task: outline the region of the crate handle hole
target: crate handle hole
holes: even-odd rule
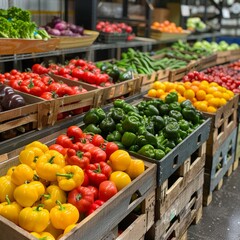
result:
[[[135,207],[139,208],[143,208],[139,205],[141,205],[142,198],[141,201],[139,200],[142,196],[142,195],[138,189],[137,191],[133,193],[132,197],[130,199],[128,208],[132,208],[130,207],[137,204],[138,201],[140,203]]]
[[[174,157],[173,162],[173,168],[175,168],[178,164],[178,155]]]
[[[223,119],[224,117],[224,113],[222,112],[221,116],[220,114],[220,119]]]
[[[200,144],[202,139],[202,134],[199,134],[197,140],[197,144]]]

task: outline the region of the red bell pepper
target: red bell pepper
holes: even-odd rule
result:
[[[87,215],[89,215],[95,211],[97,209],[104,204],[104,201],[100,200],[96,200],[96,202],[95,200],[93,204],[91,204],[89,211],[88,210]]]
[[[104,149],[102,150],[105,150],[107,157],[108,160],[111,154],[119,149],[117,144],[113,142],[106,142],[108,143],[104,144]]]
[[[76,207],[78,207],[77,208],[80,214],[81,213],[87,212],[89,211],[91,206],[94,201],[94,195],[92,191],[86,187],[79,186],[68,193],[68,203],[70,203]]]
[[[95,163],[104,162],[107,160],[107,156],[106,154],[101,148],[97,147],[94,147],[89,150],[89,151],[91,154],[91,163]]]
[[[95,134],[92,138],[92,139],[91,143],[96,146],[99,147],[105,142],[104,138],[100,135],[99,134]]]
[[[70,138],[66,135],[64,134],[62,134],[58,136],[56,140],[56,144],[58,144],[64,147],[65,148],[73,148],[73,143]]]
[[[66,154],[68,149],[63,147],[64,146],[62,146],[58,144],[53,144],[50,146],[49,147],[50,150],[55,150],[62,154],[64,157]]]
[[[99,199],[105,201],[106,201],[116,194],[118,192],[117,189],[117,188],[114,182],[107,180],[108,181],[104,181],[100,183],[99,188]]]
[[[108,180],[112,172],[112,169],[107,163],[103,162],[99,162],[101,163],[90,164],[87,166],[86,171],[87,174],[89,178],[90,184],[98,187],[101,182]]]
[[[89,178],[85,171],[84,172],[84,180],[81,186],[88,187],[89,185]]]
[[[70,126],[67,130],[67,136],[72,139],[73,143],[75,143],[79,141],[82,137],[83,131],[82,133],[82,129],[77,126]]]
[[[89,152],[85,152],[77,151],[73,149],[68,149],[67,154],[66,160],[69,165],[76,165],[84,169],[90,164],[90,158],[91,156]]]
[[[94,186],[87,186],[87,188],[88,188],[93,192],[94,196],[94,200],[97,200],[98,198],[99,193],[98,188],[97,188]]]

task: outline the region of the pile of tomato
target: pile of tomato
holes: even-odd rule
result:
[[[44,65],[38,64],[34,64],[32,67],[32,71],[35,73],[41,74],[50,73],[61,76],[68,79],[78,81],[83,81],[90,84],[100,87],[107,87],[112,85],[109,75],[105,73],[101,73],[100,69],[96,67],[94,63],[90,62],[80,59],[71,59],[68,64],[65,65],[51,64],[47,67],[42,66]]]
[[[128,152],[123,150],[119,150],[117,145],[113,142],[106,142],[101,135],[95,135],[83,133],[82,129],[77,126],[72,126],[67,129],[66,134],[62,134],[57,137],[56,142],[49,147],[39,141],[35,141],[29,144],[20,152],[19,157],[20,164],[9,168],[6,174],[0,178],[0,184],[5,187],[0,189],[0,215],[6,218],[29,232],[37,238],[58,239],[72,229],[82,220],[104,204],[119,191],[129,184],[146,169],[142,160],[132,159]]]
[[[0,75],[0,82],[6,84],[19,91],[27,93],[47,100],[51,100],[59,97],[76,95],[78,94],[82,94],[88,91],[82,87],[76,86],[70,86],[65,83],[61,82],[57,82],[52,78],[46,74],[41,74],[30,72],[21,72],[15,69],[14,69],[9,72]]]

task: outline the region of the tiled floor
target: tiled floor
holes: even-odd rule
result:
[[[211,204],[207,207],[203,207],[203,217],[198,225],[193,225],[189,228],[188,233],[188,240],[240,240],[240,167],[228,178],[224,178],[224,181],[222,189],[213,193],[213,200]]]

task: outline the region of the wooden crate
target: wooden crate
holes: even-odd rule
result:
[[[236,61],[240,59],[240,49],[235,49],[237,50],[230,50],[230,53],[228,57],[227,58],[228,63],[229,62]]]
[[[202,196],[204,176],[204,170],[202,169],[188,185],[179,195],[177,199],[166,209],[164,209],[164,213],[161,219],[156,221],[152,228],[147,232],[146,239],[152,240],[169,240],[180,239],[184,235],[191,223],[198,223],[202,216]]]
[[[59,42],[56,48],[59,49],[75,48],[80,47],[84,47],[92,45],[99,35],[99,32],[90,30],[84,30],[84,36],[80,37],[70,37],[64,36],[56,37],[55,35],[55,38],[59,40]],[[54,37],[53,35],[52,37]]]
[[[217,58],[217,54],[211,54],[213,55],[206,56],[201,58],[200,61],[200,65],[199,69],[200,68],[199,70],[205,70],[207,68],[212,67],[216,65]]]
[[[3,132],[22,126],[26,124],[31,124],[31,127],[33,130],[40,129],[45,126],[46,120],[47,122],[46,116],[50,109],[51,105],[50,101],[43,101],[43,100],[33,96],[15,90],[15,92],[22,96],[25,100],[27,104],[25,106],[6,111],[1,112],[0,115],[0,133]]]
[[[212,125],[209,136],[207,143],[207,155],[212,157],[229,135],[237,126],[237,109],[232,112],[231,112],[229,116],[224,119],[218,127],[213,127]]]
[[[239,164],[240,158],[240,126],[238,125],[237,141],[236,146],[236,153],[235,160],[233,166],[233,170],[234,172],[237,168]]]
[[[154,211],[153,211],[155,199],[156,177],[156,165],[151,163],[145,162],[145,171],[138,177],[134,180],[126,187],[120,191],[92,214],[84,219],[70,232],[62,237],[61,240],[68,240],[85,239],[83,240],[101,239],[108,234],[127,216],[140,204],[142,204],[143,212],[136,224],[143,219],[147,220],[145,221],[146,227],[144,231],[151,227],[154,222]],[[26,231],[4,218],[0,216],[0,222],[1,240],[34,240],[35,238]],[[19,163],[18,156],[19,152],[24,148],[20,148],[6,154],[0,155],[0,176],[6,174],[8,168]],[[49,145],[54,143],[57,136],[67,130],[65,129],[39,140],[44,143]],[[132,201],[131,198],[134,193],[138,193],[139,197]],[[128,229],[125,234],[130,234]],[[94,229],[94,232],[89,230]]]
[[[231,51],[229,50],[227,51],[221,51],[217,52],[217,57],[216,64],[223,64],[229,62],[229,57],[231,53]]]
[[[139,240],[144,239],[144,237],[147,231],[153,226],[154,222],[155,197],[155,190],[153,190],[153,192],[149,194],[146,198],[142,203],[141,208],[141,214],[137,214],[133,212],[131,213],[118,224],[114,229],[101,239],[102,240],[125,240],[134,239]],[[119,235],[119,230],[123,232]]]
[[[207,206],[211,203],[212,199],[212,194],[215,189],[218,190],[222,187],[223,181],[224,176],[230,176],[232,172],[235,158],[236,144],[237,128],[235,128],[232,132],[218,149],[214,155],[210,156],[206,155],[205,173],[204,178],[204,200],[203,202],[205,206]]]
[[[189,157],[186,160],[177,170],[177,171],[170,176],[161,186],[156,189],[156,201],[157,199],[156,208],[156,219],[159,220],[164,216],[166,209],[168,209],[178,197],[181,192],[188,186],[191,181],[193,181],[197,174],[204,168],[206,156],[206,141]]]
[[[10,39],[0,38],[0,55],[4,55],[21,54],[27,53],[46,52],[55,50],[57,46],[59,43],[59,39],[55,38],[53,38],[46,40],[26,39]]]

